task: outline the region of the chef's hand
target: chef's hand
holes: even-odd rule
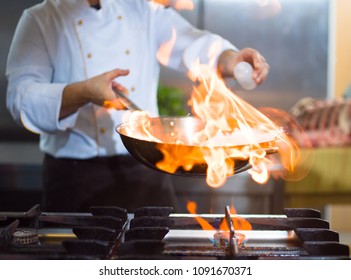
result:
[[[91,103],[110,108],[112,107],[118,110],[122,110],[126,108],[118,100],[113,90],[112,89],[113,87],[122,92],[127,94],[127,89],[115,81],[115,79],[121,76],[125,76],[129,74],[129,70],[116,69],[106,72],[102,74],[83,81],[67,85],[64,89],[62,97],[62,102],[59,119],[62,119],[76,112],[81,107],[88,103]]]
[[[264,57],[256,50],[251,48],[244,48],[237,52],[231,50],[227,50],[222,53],[219,59],[218,64],[218,69],[220,73],[221,73],[223,77],[234,77],[234,69],[237,64],[244,61],[249,63],[253,68],[253,75],[252,77],[258,85],[262,83],[266,79],[269,72],[269,65],[266,61]]]

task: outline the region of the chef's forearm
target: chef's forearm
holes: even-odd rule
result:
[[[65,87],[62,96],[62,100],[60,113],[59,118],[60,120],[76,112],[79,108],[83,106],[89,102],[88,98],[86,97],[86,93],[85,84],[81,82],[77,83],[71,84]]]

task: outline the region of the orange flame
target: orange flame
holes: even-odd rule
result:
[[[172,51],[176,40],[176,32],[175,28],[172,28],[172,35],[170,40],[161,45],[157,53],[157,57],[160,63],[161,63],[164,65],[168,65],[171,54]]]
[[[237,217],[232,217],[232,219],[235,231],[236,230],[252,230],[252,226],[248,221],[243,218],[239,216],[235,216]],[[228,231],[229,229],[227,222],[226,222],[224,218],[220,225],[220,230],[224,231]],[[231,206],[230,209],[230,214],[234,214],[233,215],[237,214],[236,210],[235,210],[234,206]]]
[[[159,145],[156,147],[161,150],[163,154],[164,158],[156,164],[157,168],[164,171],[171,173],[175,173],[178,168],[181,167],[186,171],[190,171],[195,165],[199,165],[207,163],[204,160],[202,150],[196,147],[179,145],[165,144]]]
[[[192,0],[152,0],[152,2],[158,3],[167,6],[171,6],[176,9],[179,10],[193,10],[194,8],[194,4]]]
[[[288,144],[285,146],[292,146],[282,132],[280,128],[264,115],[256,109],[232,93],[219,78],[209,67],[197,64],[198,68],[192,69],[192,75],[197,77],[201,84],[194,89],[190,102],[192,106],[194,114],[205,122],[206,126],[200,134],[196,136],[195,143],[199,146],[204,148],[201,150],[204,160],[208,163],[207,178],[207,184],[213,187],[217,187],[224,184],[227,176],[233,175],[233,172],[237,159],[248,160],[252,167],[250,173],[255,181],[261,183],[265,183],[269,178],[268,162],[266,149],[270,147],[277,147],[277,142],[282,142]],[[174,171],[176,162],[174,160],[176,156],[175,151],[167,151],[169,158],[173,160],[171,166]],[[286,163],[289,168],[295,164],[296,158],[289,156],[291,161]],[[180,151],[176,150],[178,156]],[[189,151],[186,151],[191,158]],[[169,172],[172,170],[165,170]]]
[[[203,230],[214,230],[213,226],[209,224],[206,220],[198,216],[195,216],[196,221],[199,223]],[[196,214],[196,212],[197,206],[195,202],[191,201],[190,200],[187,204],[187,210],[192,214]]]
[[[203,230],[214,230],[221,234],[224,237],[229,238],[229,228],[226,220],[224,217],[220,225],[218,231],[204,219],[203,218],[199,216],[195,216],[196,221],[197,221]],[[252,227],[250,223],[243,218],[238,216],[236,217],[232,217],[233,224],[235,230],[252,230]],[[187,204],[187,208],[189,212],[190,213],[196,215],[196,211],[197,205],[194,201],[189,201]],[[235,233],[238,244],[239,245],[243,243],[245,239],[245,235],[242,233]],[[232,206],[231,205],[230,212],[232,214],[236,214],[236,209]]]
[[[207,185],[217,187],[224,185],[227,176],[233,175],[238,161],[247,160],[252,168],[248,171],[256,182],[263,184],[267,182],[270,176],[270,170],[281,168],[281,176],[286,178],[296,171],[296,165],[305,159],[301,154],[296,140],[284,130],[284,126],[271,120],[267,115],[250,105],[230,91],[214,69],[212,64],[214,51],[221,46],[216,42],[210,49],[209,55],[210,61],[209,65],[204,65],[196,61],[192,65],[189,77],[199,82],[198,86],[194,88],[189,104],[192,108],[194,115],[201,119],[206,124],[203,130],[194,134],[193,141],[195,148],[189,149],[165,147],[161,150],[165,156],[159,168],[167,172],[173,173],[179,167],[189,170],[196,164],[207,162]],[[279,151],[279,159],[267,155]],[[293,123],[290,118],[284,125]],[[186,154],[186,159],[181,157]],[[303,177],[307,172],[302,172]],[[173,159],[182,159],[179,161]]]
[[[107,109],[123,109],[123,105],[121,103],[118,99],[119,98],[112,100],[106,100],[104,101],[102,106]]]

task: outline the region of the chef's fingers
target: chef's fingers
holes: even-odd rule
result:
[[[265,59],[259,52],[255,51],[252,53],[252,57],[253,73],[253,78],[257,84],[260,84],[267,78],[269,71],[270,68],[268,63],[267,63]]]
[[[109,71],[105,73],[106,77],[111,81],[112,81],[117,78],[121,76],[125,76],[129,74],[129,70],[125,69],[116,69]]]
[[[104,74],[107,80],[111,82],[111,87],[116,89],[124,94],[128,95],[128,90],[124,86],[119,83],[115,81],[115,79],[121,76],[125,76],[129,74],[129,70],[119,69],[115,69],[105,73]],[[119,99],[120,98],[112,98],[114,99],[106,100],[104,101],[103,106],[107,108],[113,108],[117,110],[125,110],[127,109]]]
[[[105,72],[104,75],[106,80],[111,83],[112,87],[113,87],[122,92],[126,94],[128,93],[128,90],[124,87],[121,84],[117,83],[116,79],[121,76],[125,76],[129,74],[129,70],[119,69],[115,69],[108,72]]]
[[[263,60],[258,68],[254,68],[254,74],[255,76],[253,77],[255,81],[257,84],[261,84],[264,80],[265,81],[268,75],[270,68],[269,64],[266,62],[264,61]]]
[[[253,68],[253,74],[252,78],[254,79],[257,84],[260,84],[266,79],[269,72],[269,65],[266,61],[266,59],[262,56],[260,52],[252,48],[242,48],[238,53],[238,61],[245,61],[249,63],[250,63]]]

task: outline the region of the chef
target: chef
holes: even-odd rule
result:
[[[170,55],[167,62],[168,67],[186,73],[193,62],[197,60],[204,64],[214,60],[221,75],[232,76],[235,65],[244,60],[253,66],[253,78],[257,84],[263,83],[270,68],[258,51],[248,48],[240,50],[218,35],[197,29],[171,8],[145,0],[47,0],[24,11],[19,21],[9,52],[6,74],[8,79],[7,106],[14,119],[31,132],[40,134],[40,149],[44,153],[43,170],[43,210],[48,211],[76,212],[85,211],[92,205],[115,205],[131,211],[138,207],[163,205],[178,207],[169,175],[154,171],[140,164],[128,154],[114,128],[123,121],[124,107],[118,102],[112,88],[128,93],[129,98],[152,116],[157,116],[157,90],[160,68],[157,53],[161,46],[172,39],[172,34],[176,34]],[[214,43],[220,46],[215,53],[209,51]],[[103,105],[113,101],[114,110]]]

